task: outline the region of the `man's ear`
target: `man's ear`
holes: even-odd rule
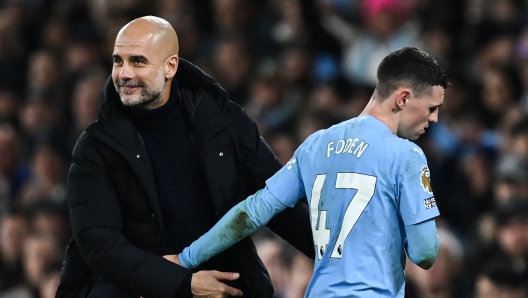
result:
[[[170,79],[174,77],[176,73],[178,66],[179,62],[179,58],[177,55],[173,55],[168,58],[167,59],[164,66],[165,74],[166,79]]]
[[[406,88],[404,88],[398,92],[396,100],[396,109],[399,111],[403,109],[406,105],[409,99],[410,99],[411,93],[410,89]]]

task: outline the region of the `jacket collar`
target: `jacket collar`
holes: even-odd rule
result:
[[[179,83],[171,85],[171,94],[180,92],[180,105],[184,114],[190,122],[193,129],[193,133],[203,133],[223,127],[232,117],[228,108],[230,104],[227,92],[211,77],[195,65],[184,59],[180,58],[175,80]],[[115,89],[111,76],[107,80],[99,98],[98,121],[98,125],[104,125],[103,131],[111,138],[115,140],[123,146],[130,147],[132,141],[136,139],[136,130],[125,112],[125,108],[121,102],[118,94]]]

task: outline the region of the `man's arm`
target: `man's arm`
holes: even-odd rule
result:
[[[241,146],[245,153],[242,157],[245,165],[245,170],[248,176],[247,181],[247,188],[249,193],[253,193],[260,189],[264,188],[266,180],[275,174],[282,166],[268,145],[259,134],[257,126],[247,115],[243,114],[238,121],[240,121],[237,125],[240,129]],[[311,229],[309,210],[306,200],[301,199],[291,208],[287,208],[273,217],[267,225],[273,232],[288,242],[311,259],[314,259],[315,254]]]
[[[276,214],[287,208],[287,206],[277,199],[266,187],[235,206],[227,212],[214,227],[194,242],[179,255],[179,262],[186,268],[194,268],[206,261],[210,258],[250,235],[259,228],[264,225]]]
[[[435,221],[434,219],[430,219],[423,222],[412,225],[406,225],[405,230],[407,238],[406,248],[409,259],[418,266],[424,269],[429,269],[435,263],[439,248],[439,243]]]

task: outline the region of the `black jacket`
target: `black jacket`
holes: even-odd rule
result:
[[[164,237],[161,212],[149,158],[140,136],[125,112],[110,77],[100,97],[98,119],[80,137],[73,151],[73,159],[68,176],[67,197],[72,229],[74,235],[67,248],[57,297],[171,297],[182,296],[181,291],[185,290],[189,296],[190,271],[161,258]],[[189,62],[181,59],[171,92],[181,92],[180,105],[192,126],[192,144],[199,159],[216,212],[219,218],[233,206],[265,185],[265,180],[275,173],[281,166],[275,156],[259,134],[255,123],[247,117],[242,108],[229,100],[227,94],[213,79]],[[250,238],[246,238],[225,252],[245,282],[251,289],[251,293],[244,293],[246,297],[274,297],[268,274],[261,262]],[[307,255],[314,258],[314,251],[307,204],[301,201],[295,208],[290,208],[275,217],[267,226],[276,233]]]

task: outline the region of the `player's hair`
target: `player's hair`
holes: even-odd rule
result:
[[[447,75],[434,58],[419,48],[413,47],[405,47],[391,53],[382,60],[377,70],[377,75],[378,83],[375,91],[378,98],[385,98],[389,96],[391,92],[402,86],[409,87],[418,95],[430,92],[432,86],[441,86],[445,89],[448,85]]]

